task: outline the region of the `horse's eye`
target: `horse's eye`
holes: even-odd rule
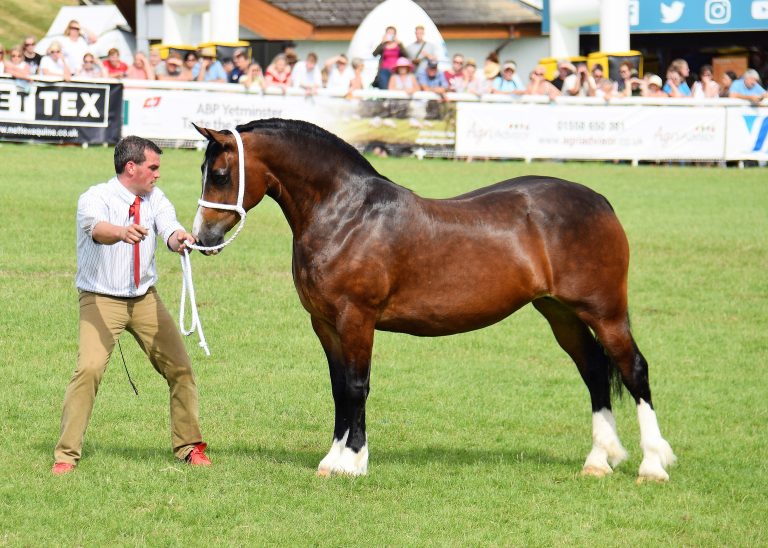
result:
[[[229,172],[227,169],[213,169],[212,172],[213,183],[217,185],[223,186],[229,183],[230,179]]]

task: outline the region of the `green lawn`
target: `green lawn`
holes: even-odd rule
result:
[[[112,176],[112,149],[0,145],[0,546],[192,545],[400,545],[767,546],[768,408],[763,374],[767,360],[768,302],[768,178],[764,169],[632,167],[584,163],[473,163],[404,159],[372,160],[380,172],[426,196],[443,197],[525,173],[551,174],[585,183],[609,197],[627,231],[632,249],[630,300],[635,338],[650,364],[652,389],[661,427],[679,459],[668,484],[634,484],[640,458],[636,412],[629,396],[614,406],[620,435],[631,456],[610,478],[580,478],[581,465],[592,444],[589,397],[573,364],[556,345],[544,319],[529,306],[491,329],[434,340],[377,332],[367,417],[370,453],[369,475],[358,479],[315,477],[315,468],[330,446],[333,407],[325,359],[296,295],[290,275],[290,231],[278,208],[269,198],[251,213],[238,239],[218,257],[192,257],[200,312],[213,356],[207,359],[191,337],[188,341],[201,393],[202,423],[214,467],[193,470],[174,461],[169,446],[167,389],[127,334],[121,338],[125,356],[141,395],[134,397],[116,354],[102,384],[80,465],[74,474],[56,478],[49,474],[63,395],[77,355],[77,300],[75,288],[74,217],[77,198],[87,186]],[[161,186],[176,205],[180,220],[190,226],[199,192],[200,152],[170,150],[164,153]],[[160,292],[174,315],[178,308],[181,277],[178,256],[166,252],[159,256]]]
[[[14,46],[21,44],[26,36],[33,35],[39,40],[45,36],[61,7],[68,6],[76,6],[81,3],[76,0],[1,0],[0,6],[0,44],[9,49]]]

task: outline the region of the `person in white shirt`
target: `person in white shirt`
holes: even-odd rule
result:
[[[60,40],[64,58],[73,74],[77,73],[81,66],[84,55],[90,50],[92,44],[96,42],[97,38],[95,34],[87,30],[82,28],[78,21],[72,19],[68,24],[63,36]]]
[[[348,58],[343,54],[332,57],[326,61],[325,66],[327,77],[326,88],[327,88],[344,96],[349,91],[351,83],[355,75],[354,71],[349,65]]]
[[[131,333],[156,369],[165,379],[169,387],[172,448],[176,457],[193,465],[210,465],[200,431],[198,394],[190,360],[174,320],[167,311],[154,286],[157,280],[155,253],[158,235],[170,251],[183,252],[187,244],[196,240],[177,221],[174,207],[155,183],[160,175],[160,149],[153,141],[130,135],[115,146],[114,160],[116,176],[107,182],[89,188],[79,199],[77,211],[77,264],[76,285],[79,292],[80,313],[77,367],[67,388],[63,406],[60,437],[54,451],[53,475],[72,473],[80,459],[84,437],[100,382],[116,342],[124,330]]]
[[[316,63],[318,59],[316,53],[309,53],[304,61],[300,61],[295,64],[291,72],[290,79],[290,85],[295,88],[300,88],[304,89],[306,95],[315,95],[318,89],[322,87],[322,76],[319,68]]]
[[[45,76],[57,76],[66,81],[71,80],[72,72],[62,53],[61,44],[57,41],[53,41],[48,45],[47,54],[41,60],[39,68],[39,74]]]
[[[597,90],[597,86],[594,77],[588,72],[586,63],[579,63],[576,67],[576,72],[566,77],[562,87],[562,96],[595,96]]]

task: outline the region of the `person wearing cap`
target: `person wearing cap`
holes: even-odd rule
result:
[[[526,89],[523,85],[516,73],[516,64],[512,61],[505,61],[502,66],[500,75],[495,78],[492,85],[491,93],[495,94],[516,95],[520,95],[524,94]]]
[[[169,54],[164,63],[165,64],[159,64],[156,69],[156,78],[159,80],[175,80],[179,81],[184,80],[183,65],[182,56],[178,53],[174,52]],[[191,79],[191,72],[189,76]]]
[[[561,91],[564,96],[579,96],[583,97],[590,96],[595,96],[597,88],[596,82],[589,72],[585,63],[579,63],[576,67],[576,72],[568,76],[565,80]]]
[[[655,74],[647,73],[641,83],[641,97],[663,98],[669,96],[662,89],[663,82],[660,76]]]
[[[554,79],[550,81],[559,91],[562,91],[563,85],[567,77],[576,72],[576,68],[573,64],[566,60],[562,60],[558,62],[558,71],[557,75]]]
[[[206,46],[200,50],[200,59],[192,69],[192,78],[197,81],[214,82],[224,83],[227,82],[227,74],[222,65],[216,58],[216,51],[214,47],[210,46]]]
[[[401,57],[396,62],[393,74],[391,74],[388,85],[388,89],[394,91],[404,91],[410,95],[419,90],[420,86],[416,78],[411,71],[412,67],[410,60],[405,57]]]
[[[438,70],[438,63],[435,61],[428,61],[425,72],[417,75],[417,79],[422,91],[430,91],[441,96],[441,100],[445,100],[445,94],[448,90],[448,83],[445,77],[445,75]]]
[[[754,69],[748,69],[743,75],[741,79],[734,81],[729,88],[729,97],[748,100],[755,105],[761,102],[766,96],[766,90],[761,86],[760,82],[759,73]]]

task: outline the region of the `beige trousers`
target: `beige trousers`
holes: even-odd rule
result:
[[[173,452],[177,458],[184,459],[196,444],[202,442],[199,426],[198,394],[190,360],[176,326],[153,286],[144,296],[135,298],[121,298],[86,292],[80,292],[79,347],[77,367],[66,391],[63,407],[60,436],[54,452],[55,461],[76,464],[80,458],[85,432],[90,419],[99,385],[117,340],[125,329],[132,334],[155,368],[167,381],[170,391],[170,419]]]

